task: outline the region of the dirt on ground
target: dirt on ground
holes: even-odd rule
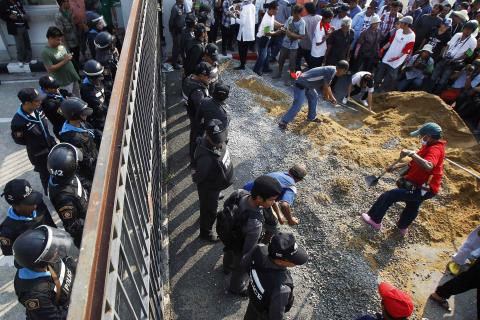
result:
[[[365,115],[340,116],[344,120],[338,122],[329,116],[319,115],[322,121],[321,125],[306,122],[306,107],[299,114],[289,128],[296,133],[308,136],[319,148],[320,153],[335,153],[348,160],[352,160],[361,167],[378,171],[397,159],[402,148],[415,149],[419,146],[418,137],[409,137],[410,133],[426,122],[436,122],[442,127],[447,144],[446,156],[480,175],[480,146],[460,117],[438,97],[424,92],[392,92],[375,96],[373,110],[378,114],[372,115]],[[452,242],[454,238],[467,234],[477,225],[480,217],[480,187],[477,179],[464,171],[449,163],[445,163],[445,174],[441,192],[438,198],[442,204],[427,202],[423,205],[417,222],[425,229],[423,240],[427,242]],[[291,99],[288,95],[273,88],[253,77],[248,77],[237,82],[238,86],[247,89],[256,95],[256,102],[265,107],[272,116],[280,117],[290,107]],[[350,117],[363,118],[363,125],[356,129],[350,129],[340,123],[348,122]],[[340,192],[348,192],[347,183],[338,177]]]
[[[480,172],[480,147],[461,118],[438,97],[422,92],[412,92],[406,93],[392,92],[374,96],[374,116],[363,112],[338,112],[331,115],[319,115],[322,124],[306,122],[306,107],[301,111],[289,128],[294,133],[307,136],[317,147],[315,151],[319,156],[334,155],[342,158],[348,170],[358,168],[367,173],[378,174],[391,163],[397,159],[402,148],[417,149],[420,145],[418,137],[412,137],[408,134],[427,122],[436,122],[443,128],[444,137],[447,141],[446,156],[477,174]],[[425,250],[417,251],[397,237],[394,230],[388,230],[382,234],[372,236],[349,226],[340,226],[341,233],[337,236],[346,240],[346,249],[360,253],[373,271],[378,271],[380,278],[390,281],[411,293],[415,300],[417,318],[423,318],[422,313],[429,308],[425,296],[428,292],[420,293],[418,288],[433,275],[443,272],[445,263],[450,260],[447,248],[457,247],[461,241],[480,222],[480,187],[477,179],[463,170],[445,161],[444,169],[445,173],[440,194],[432,201],[425,202],[422,206],[414,228],[409,234],[407,242],[416,246],[424,246]],[[251,92],[254,96],[254,102],[267,109],[269,115],[278,118],[290,107],[292,98],[284,92],[275,89],[257,77],[252,76],[236,81],[238,86]],[[314,194],[314,201],[327,207],[332,205],[332,201],[341,202],[362,201],[354,197],[368,194],[368,190],[358,190],[360,185],[341,175],[332,178],[332,197],[324,193]],[[390,189],[392,184],[380,186],[385,190]]]

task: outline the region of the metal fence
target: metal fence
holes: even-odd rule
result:
[[[113,90],[93,184],[75,281],[70,304],[68,319],[163,319],[165,302],[164,293],[168,282],[166,213],[163,207],[165,194],[161,184],[166,158],[165,142],[164,87],[160,70],[159,3],[155,0],[134,0]]]

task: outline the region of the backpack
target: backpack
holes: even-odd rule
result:
[[[238,189],[232,193],[224,203],[224,207],[223,210],[217,213],[216,226],[216,230],[219,237],[223,244],[228,248],[238,252],[242,252],[244,234],[243,236],[242,228],[249,218],[248,210],[241,210],[239,205],[241,200],[242,199],[250,195],[248,191],[242,189]]]

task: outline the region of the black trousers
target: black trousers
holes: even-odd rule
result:
[[[436,289],[436,293],[443,298],[446,299],[450,298],[450,296],[460,294],[464,292],[468,291],[472,289],[477,289],[477,318],[480,319],[480,293],[479,289],[480,283],[480,259],[477,259],[473,265],[466,271],[460,274],[456,277],[448,281]]]
[[[244,320],[269,320],[268,313],[264,311],[262,312],[257,310],[253,303],[249,301],[249,302],[246,313],[244,317]]]
[[[35,160],[35,164],[33,164],[34,168],[34,171],[38,172],[40,177],[41,183],[44,190],[44,194],[47,195],[48,185],[48,183],[50,175],[47,168],[47,161],[48,155],[44,155],[46,156],[41,156],[36,158]]]
[[[190,122],[189,146],[189,153],[191,165],[194,166],[194,154],[196,147],[196,138],[195,131],[193,127],[193,123],[195,116],[195,112],[196,114],[195,108],[192,106],[187,102],[186,103],[186,109]]]
[[[312,68],[311,59],[310,61],[311,55],[311,51],[300,47],[297,49],[296,64],[296,71],[300,71],[302,70],[301,65],[302,67],[302,58],[304,58],[308,66],[308,70]]]
[[[226,27],[222,25],[221,27],[222,39],[222,51],[226,51],[228,49],[232,47],[233,37],[233,28],[231,27]]]
[[[245,66],[248,52],[249,48],[253,45],[254,45],[255,41],[238,41],[238,46],[240,62],[241,66]]]
[[[199,198],[200,206],[200,234],[207,236],[212,234],[212,228],[215,221],[218,207],[218,203],[220,191],[210,189],[208,183],[201,183],[197,185],[197,190]]]
[[[358,94],[362,91],[361,87],[355,85],[355,87],[354,85],[350,94],[351,97],[352,95],[352,97]],[[368,95],[368,91],[365,91],[362,96],[361,99],[364,100],[366,99]]]

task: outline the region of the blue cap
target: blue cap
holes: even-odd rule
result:
[[[443,24],[448,27],[451,27],[452,25],[452,19],[450,18],[445,18],[444,20],[443,18],[442,24]]]
[[[416,130],[410,133],[411,136],[423,136],[427,135],[432,137],[433,138],[439,139],[441,137],[442,133],[442,129],[438,124],[433,122],[428,122],[430,123],[425,123],[423,126]]]

